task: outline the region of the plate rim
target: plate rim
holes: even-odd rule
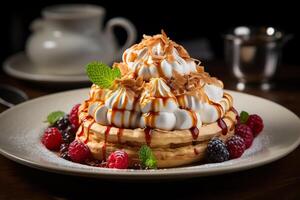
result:
[[[134,179],[165,179],[195,177],[223,174],[245,170],[253,168],[267,164],[280,159],[284,157],[293,151],[299,146],[300,142],[300,134],[296,141],[294,141],[292,145],[288,146],[284,152],[279,154],[274,155],[263,159],[259,159],[254,161],[250,164],[246,162],[242,163],[238,165],[226,165],[219,168],[201,168],[200,172],[194,167],[188,168],[190,167],[174,168],[167,169],[149,170],[134,170],[128,169],[124,170],[102,169],[96,169],[99,171],[91,171],[90,168],[74,168],[62,166],[49,166],[45,165],[17,156],[6,151],[0,147],[0,152],[3,156],[16,162],[33,168],[54,173],[71,175],[88,177],[101,178],[123,179],[127,178]],[[78,92],[86,90],[88,91],[89,88],[82,88],[84,89],[69,90],[38,97],[20,104],[1,113],[0,114],[0,119],[7,114],[5,113],[13,112],[14,109],[18,109],[19,107],[34,103],[35,101],[39,101],[54,96],[65,93],[72,92]],[[287,108],[277,103],[264,98],[249,94],[235,91],[231,90],[224,90],[230,93],[231,92],[257,98],[266,101],[282,108],[286,110],[300,121],[300,118],[293,112]]]

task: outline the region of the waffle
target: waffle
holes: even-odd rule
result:
[[[116,150],[121,149],[127,152],[129,156],[129,163],[132,168],[138,161],[138,152],[140,147],[145,144],[150,146],[157,160],[157,164],[158,168],[166,168],[190,164],[204,159],[206,147],[209,140],[214,137],[219,137],[224,140],[232,135],[233,133],[236,122],[236,115],[234,111],[228,110],[222,120],[226,123],[227,131],[222,130],[219,125],[219,121],[201,126],[198,135],[192,134],[192,130],[181,130],[165,131],[157,129],[152,129],[148,136],[145,132],[145,129],[138,128],[134,129],[125,129],[108,126],[104,126],[96,122],[91,118],[89,118],[86,112],[82,111],[79,116],[82,121],[82,125],[77,132],[77,139],[85,143],[90,149],[92,154],[95,159],[106,160],[108,155]],[[222,134],[226,131],[226,135]]]

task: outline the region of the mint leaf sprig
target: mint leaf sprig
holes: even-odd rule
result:
[[[46,123],[47,121],[50,125],[54,125],[56,121],[57,121],[66,114],[62,111],[53,111],[55,112],[51,112],[47,117]]]
[[[150,169],[156,169],[157,167],[157,161],[151,149],[147,145],[143,145],[143,147],[142,145],[139,151],[139,156],[140,162],[143,168]]]
[[[245,111],[242,111],[240,114],[240,123],[242,124],[244,124],[248,121],[249,115],[250,114]]]
[[[92,82],[102,88],[110,88],[113,84],[114,80],[121,77],[121,73],[119,69],[120,68],[111,68],[107,65],[101,62],[92,62],[87,65],[86,70],[88,76],[91,81]]]

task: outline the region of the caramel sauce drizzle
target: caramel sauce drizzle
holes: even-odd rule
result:
[[[195,155],[199,155],[200,152],[195,148],[194,149],[194,153]]]
[[[177,95],[177,100],[180,107],[181,108],[186,108],[185,100],[185,96],[183,95],[179,95],[178,97]]]
[[[228,107],[231,108],[232,106],[233,101],[232,96],[227,93],[224,92],[223,98],[227,99],[228,103],[229,103]]]
[[[227,126],[225,122],[222,118],[221,118],[217,120],[218,125],[221,129],[222,131],[222,135],[226,135],[228,131],[228,130]]]
[[[112,109],[111,112],[112,112],[111,117],[111,123],[114,127],[115,125],[114,121],[116,113],[118,110],[116,109]]]
[[[196,113],[191,110],[189,110],[189,114],[190,114],[193,120],[193,125],[191,129],[190,127],[190,131],[194,140],[198,140],[197,139],[199,135],[199,130],[197,126],[197,118]]]
[[[151,137],[153,130],[152,128],[148,127],[147,126],[144,130],[145,136],[145,140],[147,145],[150,146],[151,142]]]
[[[234,120],[231,118],[227,116],[225,117],[224,118],[224,119],[228,119],[232,124],[229,130],[232,131],[233,131],[234,127]]]
[[[111,112],[111,125],[112,125],[116,127],[122,127],[120,128],[126,127],[125,120],[125,111],[130,112],[129,117],[129,126],[130,128],[133,117],[135,113],[134,113],[135,111],[133,110],[129,111],[131,110],[119,109],[112,109]],[[121,117],[121,122],[120,126],[117,126],[115,122],[115,118],[117,113],[120,113]]]
[[[156,116],[159,114],[156,112],[150,111],[150,113],[149,111],[145,117],[146,125],[146,126],[153,127],[154,127],[156,119]]]
[[[78,137],[79,137],[83,136],[84,132],[84,122],[85,122],[90,119],[93,118],[89,115],[85,116],[82,120],[81,125],[82,128],[81,131],[78,135]]]
[[[114,108],[118,109],[118,104],[120,100],[121,96],[120,92],[121,94],[121,89],[118,93],[117,97],[112,106],[112,108]]]
[[[84,142],[86,144],[87,144],[89,139],[90,133],[89,132],[91,127],[95,122],[94,118],[91,123],[89,125],[87,129],[87,136]]]
[[[159,76],[163,78],[167,78],[166,77],[163,71],[160,63],[155,63],[156,68]]]
[[[123,133],[124,129],[123,128],[119,128],[117,133],[118,143],[121,144],[121,140]]]
[[[191,130],[190,131],[194,140],[198,140],[197,139],[199,135],[199,129],[197,127],[193,127],[189,129]]]
[[[158,114],[157,112],[149,112],[145,118],[146,124],[146,128],[144,130],[145,136],[145,140],[148,146],[150,146],[151,142],[151,137],[153,130],[152,128],[155,123],[156,117]]]
[[[105,132],[104,145],[103,143],[102,150],[102,160],[104,160],[105,162],[106,158],[106,147],[107,139],[111,129],[111,126],[107,126]]]
[[[238,114],[239,115],[237,110],[233,107],[231,107],[230,110],[234,112],[238,118]]]
[[[217,110],[219,119],[221,117],[222,117],[223,112],[223,108],[222,107],[219,103],[214,103],[216,102],[209,101],[211,105],[213,105]]]
[[[163,106],[166,106],[168,102],[169,98],[173,98],[171,97],[154,97],[156,98],[152,100],[151,105],[151,111],[154,112],[159,112],[159,103],[162,102]],[[176,99],[175,100],[176,102]]]

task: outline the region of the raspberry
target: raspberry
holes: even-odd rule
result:
[[[255,137],[263,130],[264,126],[263,121],[261,117],[255,114],[251,115],[250,115],[248,119],[246,124],[251,128],[254,136]]]
[[[128,155],[125,151],[117,150],[109,155],[107,162],[107,167],[110,168],[124,169],[128,168]]]
[[[69,114],[69,120],[72,125],[74,125],[75,128],[78,129],[79,125],[78,112],[80,104],[76,104],[71,110]]]
[[[207,160],[210,162],[216,163],[217,162],[223,162],[229,159],[229,153],[227,149],[226,150],[226,146],[223,141],[218,138],[213,138],[213,139],[209,141],[206,152],[207,154]]]
[[[226,146],[229,152],[231,160],[232,159],[237,158],[241,157],[241,156],[244,152],[246,148],[246,146],[244,140],[240,137],[241,136],[235,135],[231,137],[226,141]]]
[[[246,148],[249,148],[252,144],[254,137],[253,139],[253,134],[251,128],[248,126],[244,124],[238,124],[235,129],[235,134],[239,136],[244,140]]]
[[[42,138],[42,142],[46,147],[47,149],[52,150],[58,150],[62,142],[62,136],[60,132],[57,128],[53,127],[51,127],[46,129]]]
[[[91,153],[88,147],[88,146],[81,142],[76,140],[75,140],[69,145],[68,154],[72,161],[79,163],[82,163],[91,156]]]

